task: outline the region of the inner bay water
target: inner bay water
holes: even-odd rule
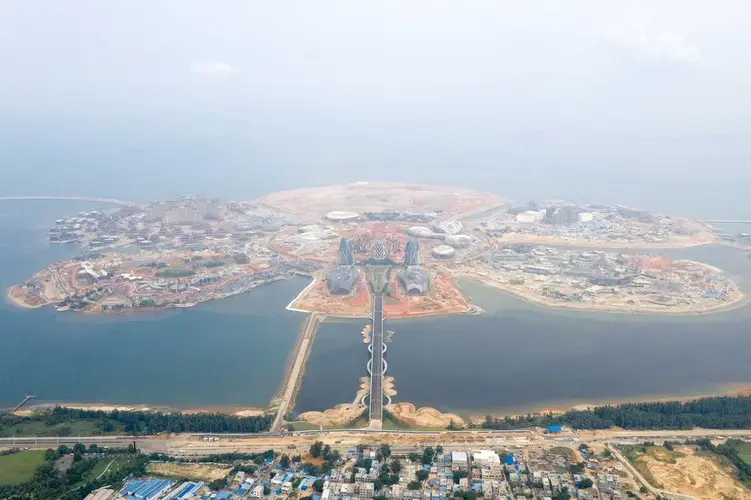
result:
[[[712,314],[688,316],[670,316],[609,313],[543,308],[474,282],[460,281],[460,287],[472,302],[487,311],[478,316],[461,315],[387,321],[387,328],[395,332],[387,354],[388,374],[395,377],[396,401],[466,414],[525,411],[584,403],[717,393],[735,385],[751,385],[751,363],[747,362],[751,346],[751,306]],[[326,385],[303,381],[296,411],[318,410],[351,400],[357,385],[351,382],[364,374],[364,366],[343,360],[362,357],[366,351],[358,334],[363,321],[338,322],[314,347],[306,371],[312,378],[326,372]],[[748,292],[751,281],[751,261],[746,252],[718,246],[707,246],[684,249],[654,251],[671,257],[695,259],[723,268]]]
[[[304,277],[261,286],[249,293],[199,305],[194,309],[117,316],[58,313],[52,308],[22,309],[3,301],[0,306],[0,408],[17,403],[26,394],[35,394],[39,400],[56,401],[159,404],[176,407],[265,406],[278,389],[293,346],[297,339],[305,315],[285,310],[285,306],[309,282]],[[80,253],[78,245],[53,245],[46,241],[47,229],[55,219],[106,206],[80,202],[58,201],[0,201],[0,290],[19,283],[53,261],[70,258]]]
[[[751,307],[713,314],[681,317],[587,312],[542,308],[472,282],[460,282],[462,290],[487,313],[477,316],[456,316],[387,321],[386,328],[395,332],[387,354],[390,375],[395,377],[396,400],[467,414],[488,411],[515,411],[593,401],[607,401],[717,392],[730,385],[751,385]],[[264,406],[278,389],[305,315],[284,310],[286,305],[308,282],[298,278],[259,287],[250,293],[200,305],[194,309],[117,316],[56,313],[53,308],[23,309],[0,302],[0,408],[14,404],[26,393],[36,394],[39,400],[155,404],[177,407]],[[65,201],[0,201],[0,290],[20,282],[53,261],[70,258],[81,252],[76,245],[50,245],[46,240],[47,229],[55,219],[107,205]],[[353,400],[368,357],[360,332],[366,320],[326,321],[317,334],[294,410],[320,410]],[[658,252],[670,257],[697,259],[725,269],[748,294],[751,289],[751,261],[745,252],[715,245]]]

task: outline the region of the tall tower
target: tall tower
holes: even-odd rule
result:
[[[406,266],[419,266],[419,247],[418,240],[414,238],[410,238],[406,244],[404,264]]]
[[[342,238],[340,242],[340,246],[339,253],[340,253],[339,260],[339,266],[354,266],[354,255],[350,244],[348,239]]]

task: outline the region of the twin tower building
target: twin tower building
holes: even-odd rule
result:
[[[326,280],[329,291],[333,294],[342,295],[347,295],[351,293],[359,279],[359,272],[356,268],[354,254],[348,239],[342,238],[340,242],[339,253],[339,264],[327,273]],[[412,295],[422,295],[429,289],[429,274],[419,266],[419,245],[417,239],[412,238],[407,241],[405,250],[404,265],[398,272],[398,277],[406,293]]]

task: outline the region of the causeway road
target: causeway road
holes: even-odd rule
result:
[[[303,327],[303,333],[292,368],[286,380],[286,384],[271,429],[271,433],[277,433],[293,401],[303,373],[303,368],[310,351],[310,347],[315,333],[325,318],[325,315],[313,313],[308,316]]]

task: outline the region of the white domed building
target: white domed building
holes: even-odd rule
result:
[[[416,226],[410,227],[407,231],[408,235],[418,238],[430,238],[435,236],[434,232],[428,228],[423,226]]]
[[[452,235],[461,232],[463,225],[461,221],[455,220],[449,219],[451,220],[445,220],[434,224],[435,231],[441,233],[449,234]]]
[[[444,243],[449,246],[455,248],[464,248],[470,245],[471,241],[471,237],[467,235],[460,234],[458,235],[447,235],[444,240]]]
[[[353,220],[358,218],[359,214],[355,212],[347,211],[331,211],[326,214],[326,219],[336,222],[344,222]]]
[[[455,256],[455,249],[450,246],[446,245],[440,245],[432,248],[432,253],[434,257],[442,259],[449,259]]]

